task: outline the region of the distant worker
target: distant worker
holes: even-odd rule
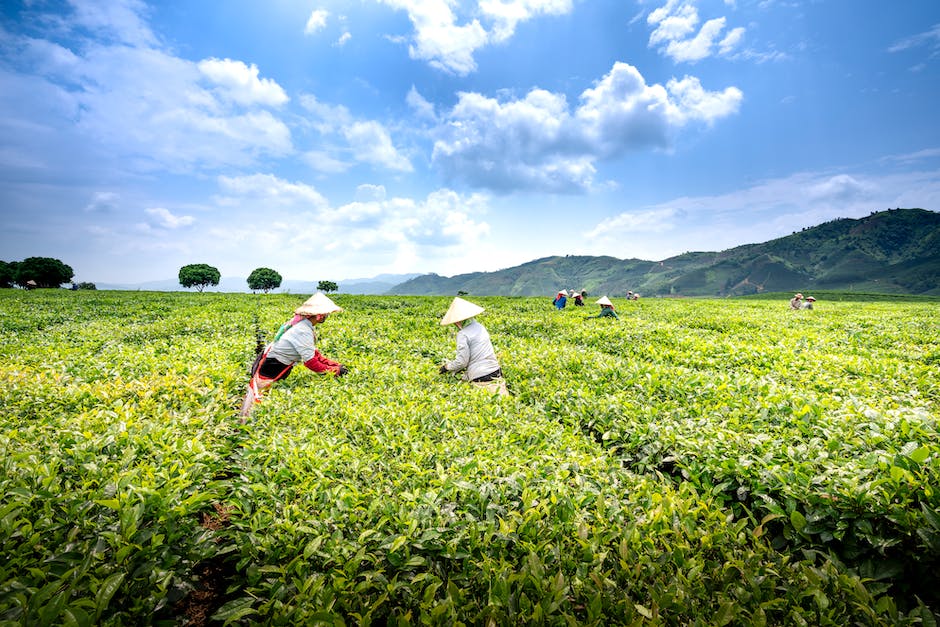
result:
[[[574,292],[574,302],[575,306],[584,306],[584,295],[583,291],[581,292]]]
[[[816,300],[814,297],[810,296],[806,297],[805,296],[804,302],[802,308],[805,309],[813,309],[813,304]]]
[[[251,372],[251,379],[241,409],[242,420],[250,414],[255,404],[261,402],[262,394],[272,386],[274,382],[286,378],[297,363],[303,363],[308,369],[321,374],[330,373],[337,376],[346,374],[347,368],[339,363],[324,357],[316,347],[316,334],[314,326],[323,323],[331,313],[342,311],[331,299],[321,292],[317,292],[295,310],[295,316],[280,327],[272,343],[267,346],[256,361]]]
[[[803,308],[803,298],[804,298],[802,293],[796,293],[793,298],[789,302],[791,310],[799,310]]]
[[[440,374],[463,372],[462,379],[469,382],[473,385],[504,396],[509,394],[489,334],[483,325],[475,320],[474,316],[484,312],[484,308],[456,296],[440,322],[442,326],[454,324],[458,330],[456,337],[456,355],[454,359],[443,363],[438,370]]]
[[[555,299],[553,303],[556,309],[560,310],[565,308],[567,300],[567,292],[564,290],[560,290],[557,294]]]
[[[614,306],[607,296],[604,296],[597,300],[596,304],[600,305],[600,310],[598,314],[594,316],[589,316],[588,319],[606,317],[613,317],[619,320],[619,317],[614,310]]]

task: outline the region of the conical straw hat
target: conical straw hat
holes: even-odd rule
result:
[[[602,297],[596,301],[596,304],[603,305],[613,306],[612,302],[611,302],[607,296]]]
[[[443,326],[466,320],[485,311],[484,308],[455,296],[448,310],[439,323]]]
[[[295,310],[295,314],[304,315],[331,314],[330,313],[342,311],[342,308],[335,304],[331,299],[321,292],[317,292]]]

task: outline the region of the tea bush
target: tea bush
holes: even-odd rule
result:
[[[513,396],[497,398],[437,372],[437,364],[454,353],[453,330],[439,325],[448,297],[334,296],[345,309],[319,328],[319,349],[352,370],[346,377],[316,376],[301,368],[274,386],[245,425],[236,416],[259,328],[267,339],[305,296],[37,290],[0,293],[0,460],[0,622],[7,624],[198,624],[209,619],[192,612],[194,598],[212,596],[209,612],[216,624],[587,624],[591,625],[934,624],[939,600],[932,584],[940,553],[938,406],[940,399],[940,312],[934,303],[827,301],[813,311],[789,312],[785,301],[651,300],[616,303],[621,319],[586,319],[593,307],[554,310],[548,298],[470,298],[488,309],[480,318],[492,336]]]

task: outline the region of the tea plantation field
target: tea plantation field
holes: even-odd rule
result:
[[[2,290],[0,305],[0,624],[69,625],[211,624],[444,625],[936,625],[940,558],[940,303],[821,301],[813,311],[789,312],[786,300],[614,300],[621,319],[585,319],[597,306],[554,311],[549,298],[477,298],[513,395],[502,399],[437,373],[437,365],[454,353],[454,329],[438,326],[449,297],[334,296],[345,309],[320,327],[320,350],[352,369],[346,377],[317,376],[301,367],[274,388],[244,425],[236,417],[256,342],[256,323],[267,340],[307,295],[274,295]]]

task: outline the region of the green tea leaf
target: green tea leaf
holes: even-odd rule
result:
[[[807,521],[805,517],[802,513],[797,510],[793,510],[790,515],[790,520],[791,524],[797,532],[802,532],[807,525]]]
[[[100,617],[102,613],[124,581],[125,573],[119,572],[111,575],[101,584],[95,596],[96,610],[96,616]]]
[[[924,463],[930,455],[930,448],[927,446],[922,446],[906,454],[908,457],[919,464]]]

